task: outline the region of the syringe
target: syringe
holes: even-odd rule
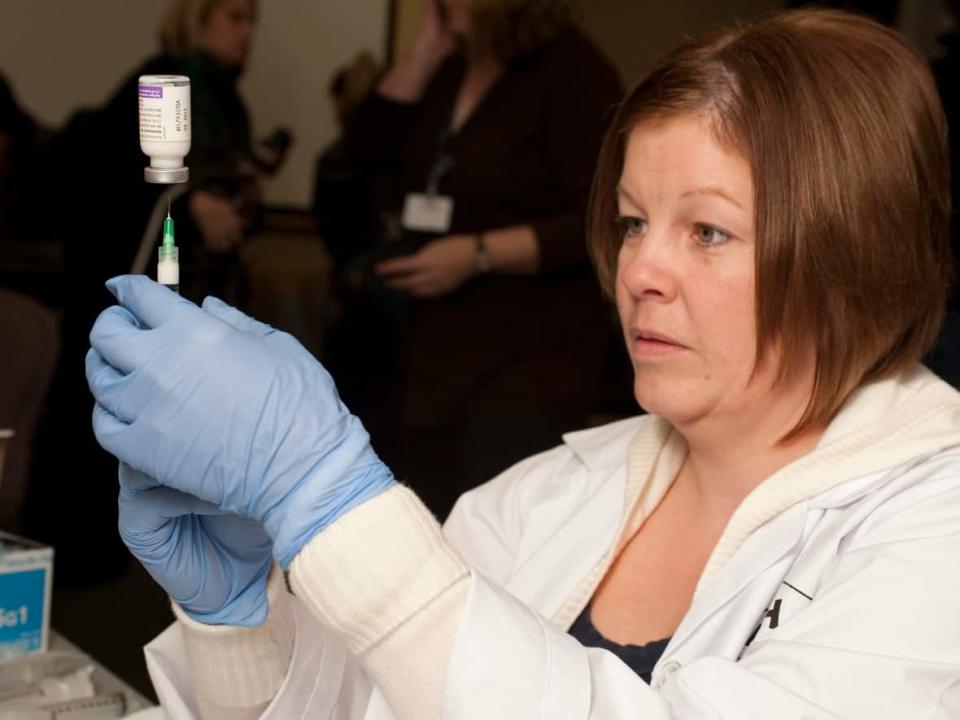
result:
[[[144,169],[144,179],[149,183],[168,185],[167,198],[168,203],[167,214],[163,224],[163,238],[159,253],[157,276],[158,282],[179,292],[179,274],[178,251],[174,241],[174,225],[170,213],[171,185],[188,183],[189,171],[183,163],[191,145],[190,81],[187,76],[173,75],[147,75],[139,77],[138,96],[139,100],[140,144],[142,150],[150,159],[150,165]],[[151,241],[147,237],[142,258],[139,252],[134,266],[142,272],[148,258]],[[162,210],[158,207],[150,221],[156,223]],[[149,232],[155,232],[155,224]]]
[[[163,238],[159,253],[157,273],[158,282],[168,287],[174,291],[179,293],[179,272],[178,249],[175,245],[174,228],[174,223],[170,215],[169,203],[168,212],[163,224]]]

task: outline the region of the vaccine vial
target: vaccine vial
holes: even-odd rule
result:
[[[191,118],[190,81],[188,77],[180,75],[145,75],[139,77],[138,89],[139,109],[139,133],[141,150],[150,158],[150,165],[144,169],[144,179],[150,183],[165,184],[186,183],[189,178],[189,170],[184,164],[184,159],[191,147]]]

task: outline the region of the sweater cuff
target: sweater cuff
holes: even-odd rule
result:
[[[267,590],[269,613],[267,620],[258,627],[250,628],[228,625],[209,625],[192,620],[174,601],[173,610],[180,624],[190,664],[196,680],[195,686],[209,704],[225,708],[239,708],[260,706],[271,701],[280,689],[288,672],[294,643],[295,626],[291,600],[285,586],[282,572],[275,565],[269,573]]]
[[[398,484],[390,489],[352,509],[313,538],[295,558],[290,567],[290,577],[294,591],[307,605],[319,620],[343,637],[351,651],[361,655],[469,573],[467,567],[444,539],[437,521],[412,491]]]

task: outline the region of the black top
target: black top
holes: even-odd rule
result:
[[[438,192],[456,199],[449,234],[470,234],[523,224],[532,225],[539,245],[541,272],[537,278],[496,273],[475,278],[447,297],[418,303],[411,326],[407,392],[402,411],[404,425],[414,427],[443,425],[461,411],[464,398],[495,373],[513,380],[503,393],[526,397],[538,388],[562,388],[565,396],[593,395],[599,370],[591,372],[594,357],[606,342],[607,314],[588,259],[585,227],[587,198],[603,133],[621,93],[614,68],[581,33],[570,28],[536,51],[511,63],[456,134],[448,133],[450,114],[467,66],[462,56],[453,56],[440,68],[418,104],[397,103],[374,94],[355,114],[343,148],[360,167],[392,177],[397,210],[408,192],[424,192],[440,151],[447,157],[446,167],[439,179]],[[533,372],[518,372],[520,359],[537,357]],[[437,236],[409,232],[407,240],[416,245]]]
[[[591,614],[591,604],[587,606],[569,629],[569,634],[579,641],[584,646],[601,648],[610,651],[618,657],[646,682],[650,684],[652,672],[657,662],[666,648],[671,638],[656,640],[641,646],[633,645],[621,645],[604,637],[592,623]]]

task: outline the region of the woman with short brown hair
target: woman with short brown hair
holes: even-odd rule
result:
[[[948,278],[946,141],[942,114],[924,62],[897,37],[874,22],[835,12],[795,11],[739,27],[682,48],[662,63],[627,99],[604,145],[593,193],[593,244],[601,279],[616,303],[635,374],[634,396],[650,415],[564,436],[564,445],[521,463],[460,499],[442,531],[414,494],[394,481],[331,390],[332,382],[288,339],[213,300],[198,310],[142,279],[120,278],[111,285],[122,306],[102,316],[93,331],[87,374],[98,403],[94,424],[99,440],[122,460],[121,529],[131,549],[177,601],[178,623],[148,649],[160,697],[171,708],[198,691],[208,708],[228,708],[254,667],[263,683],[241,703],[249,716],[284,717],[348,706],[373,718],[501,718],[624,719],[952,717],[960,700],[960,395],[917,363],[938,331]],[[201,551],[213,571],[170,572],[171,558],[197,556],[206,534],[170,537],[172,515],[199,533],[192,496],[262,522],[294,595],[286,595],[278,570],[251,572],[224,552]],[[189,494],[151,513],[150,491]],[[255,546],[211,526],[230,552]],[[192,381],[179,387],[163,382],[172,363]],[[218,669],[185,679],[176,665]]]
[[[602,286],[612,296],[622,229],[616,222],[617,190],[629,136],[638,126],[684,115],[704,116],[718,142],[745,155],[755,185],[757,361],[761,361],[773,343],[782,343],[782,373],[799,370],[813,350],[815,385],[807,409],[792,433],[833,417],[854,389],[867,382],[896,375],[920,360],[934,342],[944,315],[946,290],[952,274],[948,239],[950,211],[949,176],[945,121],[931,77],[921,56],[908,50],[893,32],[853,15],[805,12],[716,35],[713,39],[677,50],[646,78],[622,106],[601,152],[593,192],[591,244]]]

